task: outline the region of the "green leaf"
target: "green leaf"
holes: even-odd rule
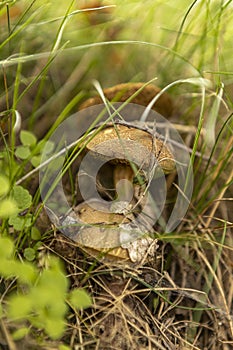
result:
[[[23,145],[26,146],[34,146],[36,144],[37,140],[36,136],[32,133],[31,132],[26,130],[22,130],[20,133],[20,139]]]
[[[71,292],[69,296],[69,300],[72,306],[79,309],[84,308],[90,307],[92,305],[92,301],[90,297],[86,291],[82,289],[76,289],[72,291]]]
[[[10,199],[7,199],[1,200],[0,205],[0,218],[8,218],[12,216],[13,215],[17,214],[19,211],[17,205],[17,204],[14,200],[9,198]]]
[[[58,320],[50,319],[46,319],[45,322],[46,320],[45,330],[48,335],[53,339],[57,339],[61,337],[63,334],[65,330],[65,323],[63,319],[56,319]]]
[[[30,227],[31,223],[31,219],[32,215],[28,214],[25,216],[19,216],[15,215],[11,216],[9,220],[9,224],[14,227],[15,230],[20,231],[24,228]]]
[[[41,234],[37,227],[33,226],[31,230],[31,238],[36,241],[40,240],[41,238]]]
[[[21,217],[16,216],[18,215],[14,215],[10,217],[9,221],[9,225],[15,227],[13,228],[17,231],[21,231],[23,229],[23,225],[24,223]]]
[[[48,298],[52,297],[53,299],[53,294],[57,298],[63,298],[65,293],[66,293],[68,286],[68,282],[66,277],[61,271],[59,272],[54,271],[50,269],[51,270],[44,270],[42,273],[38,282],[38,288],[39,286],[43,289],[45,289],[45,294],[46,296],[46,293]],[[46,291],[46,290],[50,292],[48,293]],[[52,294],[51,291],[52,291],[54,292]]]
[[[46,143],[46,140],[41,140],[37,145],[37,149],[39,153],[44,152],[45,150],[46,154],[48,154],[52,152],[54,148],[54,142],[53,142],[49,140]]]
[[[24,255],[25,259],[29,261],[33,261],[35,259],[36,255],[36,253],[34,249],[29,247],[30,248],[25,248],[24,251]]]
[[[51,288],[54,288],[59,289],[62,294],[65,293],[68,287],[68,281],[65,274],[63,270],[63,265],[62,265],[60,260],[55,257],[51,256],[48,258],[49,269],[43,271],[40,278],[40,282],[38,283],[45,285],[45,287],[49,283],[51,283]]]
[[[4,258],[8,258],[12,256],[14,251],[14,243],[8,238],[6,238],[0,237],[0,259],[2,260]]]
[[[16,277],[20,280],[19,281],[27,284],[30,285],[34,282],[37,276],[36,270],[32,263],[26,262],[20,262],[11,258],[13,259],[1,259],[0,268],[0,273],[3,277],[10,278]]]
[[[32,263],[26,262],[20,262],[16,261],[17,266],[16,264],[15,276],[16,276],[19,278],[20,282],[26,283],[30,285],[34,283],[36,278],[37,278],[37,271],[35,267]]]
[[[13,332],[12,336],[13,340],[17,340],[16,341],[24,338],[30,331],[30,329],[25,327],[18,329],[14,332]]]
[[[35,168],[39,166],[41,162],[41,156],[39,155],[35,156],[33,156],[30,161],[33,166],[34,168],[35,166]]]
[[[33,247],[34,250],[37,251],[38,251],[39,248],[43,245],[42,241],[38,240],[40,241],[37,241],[35,245]]]
[[[21,186],[14,186],[13,191],[13,197],[16,202],[17,202],[18,206],[18,207],[21,211],[25,209],[29,208],[32,203],[32,197],[28,191]]]
[[[23,160],[28,158],[30,156],[31,152],[28,146],[18,146],[16,149],[15,154],[18,158],[23,159]]]
[[[25,295],[19,295],[15,294],[9,298],[8,303],[8,315],[11,319],[15,320],[16,319],[20,319],[27,318],[31,312],[32,308],[32,300]]]
[[[47,305],[46,306],[46,315],[51,319],[55,319],[63,318],[68,310],[68,307],[66,303],[65,302],[65,296],[64,294],[64,299],[60,300],[53,300],[53,303],[49,303],[49,309]]]
[[[0,176],[0,196],[7,194],[9,190],[10,186],[9,181],[5,176],[1,175]]]
[[[12,259],[1,259],[0,268],[0,274],[2,277],[11,278],[15,277],[18,265],[17,262]]]

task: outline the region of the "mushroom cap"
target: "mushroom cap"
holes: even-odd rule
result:
[[[139,82],[137,83],[126,83],[120,84],[104,89],[103,92],[106,98],[110,101],[120,102],[124,102],[128,99],[141,88],[145,85],[144,88],[129,102],[131,103],[138,104],[146,107],[149,103],[161,90],[160,88],[152,84],[144,85],[146,83]],[[172,101],[170,97],[167,93],[163,93],[155,103],[152,108],[153,109],[165,117],[171,116],[173,108]],[[85,101],[80,105],[79,110],[81,110],[91,106],[103,103],[103,102],[100,96],[95,96],[90,98]]]
[[[130,221],[124,215],[106,212],[106,205],[104,205],[98,200],[93,199],[88,202],[82,203],[75,207],[74,210],[81,224],[82,224],[81,229],[73,239],[77,242],[83,247],[90,249],[93,254],[97,255],[101,252],[106,254],[111,257],[115,257],[116,259],[120,259],[129,260],[129,255],[127,249],[122,248],[121,245],[119,233],[119,225],[123,223],[123,222],[127,223]],[[93,202],[98,205],[99,210],[95,210],[92,206]]]
[[[127,164],[134,163],[139,169],[148,170],[151,166],[153,161],[152,157],[153,155],[165,174],[172,173],[175,169],[175,159],[167,144],[147,130],[127,124],[119,123],[106,124],[93,138],[93,130],[88,136],[90,139],[86,146],[88,151],[92,153],[96,157],[101,157],[107,161],[108,159],[115,163],[123,163]]]
[[[82,248],[95,256],[102,254],[106,260],[117,261],[121,260],[135,262],[141,261],[145,256],[147,251],[151,250],[151,251],[150,255],[154,255],[154,250],[152,251],[151,246],[155,247],[157,240],[145,236],[141,230],[131,226],[129,217],[122,215],[104,211],[107,209],[107,204],[104,204],[96,199],[91,200],[80,204],[73,209],[78,219],[81,226],[76,235],[72,237]],[[98,204],[99,210],[94,209],[92,206],[93,203]]]

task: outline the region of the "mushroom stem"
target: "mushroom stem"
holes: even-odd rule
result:
[[[119,164],[115,166],[113,174],[113,178],[114,186],[117,192],[117,200],[122,201],[131,201],[133,194],[133,184],[134,172],[131,166],[126,164]]]

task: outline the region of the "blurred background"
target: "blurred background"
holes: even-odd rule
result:
[[[80,1],[38,0],[28,1],[21,0],[17,1],[0,1],[0,35],[1,39],[0,52],[1,77],[0,84],[0,107],[2,112],[12,108],[19,111],[25,124],[32,131],[40,120],[44,122],[33,131],[41,137],[67,105],[71,103],[70,112],[75,111],[79,102],[94,93],[93,79],[98,80],[103,88],[124,82],[148,81],[155,78],[155,85],[163,87],[179,79],[202,77],[209,79],[212,85],[206,96],[208,102],[224,83],[225,98],[229,110],[232,106],[232,49],[233,14],[231,1],[190,1],[186,0],[168,1],[123,1],[119,0],[105,1]],[[186,123],[190,123],[190,111],[194,111],[200,104],[200,89],[188,84],[180,84],[169,90],[177,108],[174,114]],[[195,111],[194,118],[191,123],[195,123]]]

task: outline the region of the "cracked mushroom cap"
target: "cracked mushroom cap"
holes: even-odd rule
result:
[[[129,102],[131,103],[138,104],[146,107],[149,103],[161,90],[160,88],[152,84],[144,85],[146,83],[139,82],[137,83],[126,83],[120,84],[104,89],[103,92],[106,98],[110,101],[120,102],[124,102],[127,100],[135,93],[145,85],[144,88]],[[155,103],[152,108],[153,109],[165,117],[170,117],[172,113],[173,107],[171,99],[167,93],[163,93]],[[79,109],[80,110],[87,108],[91,106],[103,103],[103,102],[100,96],[95,96],[84,101],[80,106]]]
[[[87,202],[82,203],[75,207],[74,211],[80,223],[80,228],[76,234],[72,239],[89,252],[95,256],[102,254],[106,258],[112,261],[125,260],[133,263],[142,261],[145,258],[146,254],[153,255],[155,251],[157,240],[151,238],[145,235],[143,231],[138,227],[134,227],[131,223],[131,219],[122,214],[117,214],[106,211],[108,205],[96,199],[92,199]],[[98,204],[99,210],[94,209],[92,206],[93,203]]]
[[[131,165],[131,162],[135,164],[140,170],[148,171],[152,166],[153,156],[164,173],[165,174],[169,174],[175,170],[175,160],[173,155],[167,144],[147,130],[132,125],[134,124],[114,123],[106,124],[93,138],[93,131],[89,134],[90,140],[86,146],[88,151],[95,157],[101,157],[107,161],[112,159],[112,163],[117,164],[126,164]]]
[[[108,208],[101,203],[93,199],[88,202],[82,203],[75,207],[74,211],[82,224],[80,232],[76,235],[76,242],[80,243],[82,247],[90,248],[94,254],[100,251],[108,254],[117,258],[129,260],[129,255],[126,249],[122,249],[121,245],[119,231],[119,225],[130,222],[123,215],[104,211]],[[93,200],[98,206],[99,210],[95,210],[92,206]]]

